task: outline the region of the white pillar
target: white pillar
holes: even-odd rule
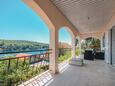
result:
[[[79,46],[80,52],[80,56],[81,54],[81,38],[79,36],[78,39]]]
[[[75,47],[76,37],[72,37],[72,59],[70,59],[69,64],[73,65],[77,65],[82,66],[83,64],[83,59],[81,58],[77,58],[75,54],[76,46]]]
[[[51,72],[51,73],[55,74],[59,72],[58,69],[58,65],[57,61],[58,55],[58,30],[54,29],[50,30],[50,48],[52,49],[52,53],[50,57],[50,60],[49,69]]]
[[[109,63],[110,65],[111,61],[111,31],[109,30],[108,29],[105,33],[105,59],[106,63]]]
[[[103,36],[102,36],[100,41],[101,45],[101,52],[103,49]]]
[[[74,35],[72,38],[72,58],[76,58],[75,52],[76,50],[76,45],[75,47],[76,41],[76,37]]]

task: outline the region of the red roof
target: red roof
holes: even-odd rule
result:
[[[20,53],[21,54],[17,54],[16,57],[26,57],[30,56],[30,54],[26,54]]]

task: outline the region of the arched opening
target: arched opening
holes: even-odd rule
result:
[[[101,51],[101,40],[96,38],[90,37],[86,38],[86,39],[81,41],[81,53],[84,54],[84,59],[89,60],[99,59],[104,60],[104,52]]]
[[[0,39],[2,39],[0,44],[1,45],[3,46],[0,46],[0,50],[1,52],[4,51],[2,52],[9,51],[22,51],[22,48],[24,51],[29,50],[27,51],[32,50],[36,50],[42,48],[48,48],[49,44],[49,29],[42,19],[41,18],[41,17],[37,15],[29,8],[22,3],[24,2],[18,1],[13,1],[10,3],[7,2],[7,3],[0,8],[5,9],[12,10],[10,11],[4,10],[0,16],[0,25],[1,31],[0,35]],[[2,43],[6,41],[7,41],[7,43]],[[7,45],[2,45],[4,44],[6,44]],[[5,1],[6,0],[2,1],[5,2]],[[15,2],[16,5],[14,5]],[[17,9],[14,8],[18,7],[17,8]],[[21,42],[22,43],[20,43],[17,42]],[[10,5],[12,5],[13,3],[13,6]],[[15,43],[19,43],[18,44],[17,44]],[[46,46],[43,45],[45,44]],[[22,9],[23,7],[23,11]],[[38,41],[38,45],[37,43]],[[9,6],[6,6],[7,5]],[[26,13],[23,13],[24,12]],[[18,40],[20,41],[17,41]]]
[[[22,84],[19,82],[25,81],[33,77],[34,76],[39,74],[49,69],[49,57],[50,53],[48,51],[44,51],[43,47],[44,48],[48,48],[49,44],[49,29],[42,19],[31,10],[20,1],[15,0],[11,1],[3,0],[3,5],[0,5],[0,9],[2,9],[3,9],[3,13],[2,10],[1,10],[0,19],[0,56],[2,56],[0,59],[0,77],[4,77],[2,78],[0,78],[0,83],[2,86],[6,85],[15,85]],[[10,56],[9,58],[9,54],[11,54]],[[5,55],[5,59],[4,57],[3,55]],[[39,50],[40,49],[42,50]],[[8,77],[9,76],[11,77]]]
[[[89,37],[83,40],[81,40],[81,48],[83,53],[85,51],[83,50],[89,49],[93,49],[100,50],[101,48],[101,43],[100,39],[98,39],[93,37]]]
[[[64,47],[66,48],[70,48],[72,44],[72,38],[70,34],[67,30],[66,27],[62,27],[64,28],[60,28],[58,34],[59,32],[59,43],[65,43],[69,45],[69,46]],[[64,48],[63,45],[62,48]]]
[[[24,40],[24,42],[21,44],[24,45],[25,39],[26,41],[27,39],[30,45],[30,41],[34,41],[34,43],[36,46],[39,46],[39,44],[36,45],[36,40],[38,39],[40,41],[45,42],[50,44],[50,48],[52,49],[52,52],[48,52],[46,51],[39,54],[34,53],[34,55],[32,54],[27,55],[23,54],[23,56],[17,56],[17,57],[12,59],[10,58],[7,59],[8,61],[3,63],[7,64],[8,64],[8,72],[9,72],[9,69],[13,71],[13,73],[12,72],[8,73],[9,74],[13,74],[14,75],[10,75],[12,77],[6,81],[10,81],[11,82],[7,82],[12,84],[11,81],[13,80],[17,82],[12,82],[16,84],[19,82],[23,82],[21,81],[25,80],[23,81],[28,80],[28,76],[30,78],[37,74],[40,74],[42,70],[43,73],[44,71],[49,69],[49,63],[50,65],[50,71],[55,74],[57,72],[58,72],[56,60],[57,60],[58,43],[57,42],[58,37],[57,33],[58,30],[55,23],[55,27],[54,25],[47,15],[41,7],[39,7],[39,3],[35,2],[35,0],[23,0],[33,9],[26,13],[26,11],[23,7],[27,9],[29,8],[27,6],[23,4],[23,6],[21,7],[14,2],[14,3],[6,1],[7,3],[6,5],[8,5],[10,9],[10,4],[14,4],[12,5],[11,5],[12,9],[11,13],[12,17],[11,17],[10,21],[16,21],[16,22],[21,23],[21,25],[19,26],[13,22],[11,25],[16,27],[13,29],[18,28],[16,31],[13,31],[12,27],[8,29],[10,29],[14,34],[17,30],[17,32],[22,32],[18,34],[20,35],[19,36],[23,37],[16,40]],[[42,29],[43,31],[43,28],[47,28],[47,30],[48,34],[41,32]],[[10,15],[10,14],[6,12],[9,12],[6,8],[5,11],[4,9],[5,15],[9,16]],[[31,11],[33,14],[33,11],[35,11],[37,15],[33,15],[35,16],[33,18],[29,17],[32,16]],[[37,21],[42,18],[43,20],[43,25],[41,23]],[[70,33],[72,36],[72,40],[74,36],[70,30],[71,29],[66,29],[71,32]],[[11,33],[10,34],[6,34],[16,38],[17,36],[15,36]],[[21,6],[22,2],[20,1],[16,1],[16,3],[20,3]],[[22,20],[24,19],[33,19],[26,21]],[[16,11],[19,11],[19,8],[22,13],[21,12],[21,16],[19,12]],[[25,54],[25,51],[22,51],[22,48],[20,51],[22,53],[24,52]],[[18,70],[18,73],[17,71],[17,67],[18,68],[22,68],[21,69]],[[35,29],[35,31],[31,36],[31,34]],[[39,48],[37,47],[36,48],[32,50],[35,50]],[[23,79],[20,76],[21,76],[25,77]],[[14,18],[18,18],[17,22],[16,19]],[[36,29],[39,27],[40,30]],[[7,65],[3,66],[2,67],[6,67]],[[35,19],[36,22],[34,22],[34,20],[32,20]],[[3,23],[1,19],[1,24]],[[8,24],[12,22],[10,22],[6,25],[10,25]],[[0,76],[2,75],[0,71]],[[13,10],[15,10],[14,14],[13,11]],[[32,45],[31,45],[32,48],[34,46]],[[16,52],[12,52],[13,53],[18,53]],[[0,62],[1,65],[3,62]],[[14,15],[18,15],[17,17]],[[8,20],[9,18],[8,16],[8,18],[6,17]],[[50,36],[49,38],[49,34],[50,32]],[[50,37],[50,41],[49,43],[49,39]],[[28,48],[30,48],[30,46],[28,46]],[[19,47],[16,49],[20,49]],[[24,49],[24,50],[28,50],[28,49]],[[49,58],[50,56],[50,60],[49,62]],[[17,79],[17,76],[19,76],[19,77]],[[17,7],[12,7],[14,6],[16,6]],[[41,33],[41,36],[37,36],[40,35]],[[5,74],[8,76],[10,76],[9,75]],[[2,8],[1,6],[0,10]],[[2,16],[4,16],[3,13]],[[48,37],[48,39],[45,38]],[[13,39],[14,41],[15,39],[15,38]],[[12,44],[14,42],[13,40]],[[8,53],[12,53],[10,52],[8,52]],[[49,55],[52,54],[52,56]],[[3,73],[5,72],[3,71],[2,71]],[[33,36],[32,38],[30,37]],[[41,40],[43,39],[44,41]],[[7,68],[2,68],[5,69]],[[20,74],[22,75],[18,75],[19,74]],[[6,7],[8,6],[4,6]],[[40,24],[40,26],[38,25]],[[45,26],[43,27],[41,26]],[[24,36],[23,34],[24,32]],[[17,33],[16,35],[18,35]],[[25,67],[23,68],[21,67]],[[29,71],[28,69],[29,67]],[[18,81],[16,80],[20,80]],[[28,14],[30,15],[27,15]],[[22,25],[24,26],[21,26]],[[20,28],[22,29],[19,29]],[[30,51],[29,52],[30,54]]]
[[[70,58],[71,56],[72,40],[72,37],[70,32],[68,31],[66,27],[63,27],[59,29],[58,33],[58,37],[59,41],[58,39],[59,47],[58,60],[59,63],[64,61]]]
[[[46,8],[48,7],[50,11],[50,7],[51,8],[53,12],[58,12],[58,10],[54,10],[55,8],[53,10],[52,6],[47,5],[49,6],[47,6],[46,2],[41,0],[42,1],[32,0],[24,0],[25,3],[32,8],[32,10],[36,12],[45,22],[49,28],[50,30],[50,47],[52,50],[52,55],[50,59],[50,65],[51,63],[50,68],[50,70],[54,72],[52,73],[56,73],[57,70],[58,72],[57,66],[56,59],[57,61],[58,53],[58,44],[59,46],[58,41],[58,35],[57,33],[59,28],[63,26],[68,26],[72,28],[70,30],[68,27],[66,27],[68,31],[69,31],[72,36],[73,43],[72,44],[72,54],[74,58],[75,56],[74,54],[75,50],[74,43],[75,45],[74,39],[75,39],[74,35],[76,34],[76,30],[74,28],[73,30],[73,26],[67,22],[66,21],[65,17],[64,17],[60,14],[55,17],[52,16],[55,16],[50,13],[49,12]],[[50,3],[49,0],[48,3]],[[42,4],[44,3],[45,5]],[[64,19],[64,23],[63,21]]]

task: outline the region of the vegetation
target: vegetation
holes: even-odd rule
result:
[[[76,48],[76,53],[75,51],[77,57],[78,56],[80,55],[80,48]]]
[[[14,57],[8,57],[7,56],[8,60],[0,60],[0,86],[13,86],[17,85],[16,86],[20,84],[25,81],[26,81],[35,76],[49,69],[49,65],[47,64],[42,64],[37,66],[37,64],[40,64],[38,63],[44,61],[48,63],[50,61],[43,59],[45,60],[38,58],[40,59],[36,59],[36,60],[33,58],[31,58],[31,62],[30,63],[29,58],[25,58],[25,61],[24,58],[19,58],[18,61],[18,65],[17,62],[17,58],[15,59],[11,59]],[[59,64],[60,63],[70,58],[71,56],[71,50],[63,50],[63,54],[62,52],[58,59]],[[10,66],[8,66],[9,64],[9,58],[10,60]],[[35,61],[39,61],[40,62],[38,62]],[[36,63],[35,63],[33,62],[37,62]]]
[[[81,44],[82,51],[83,53],[85,49],[93,49],[100,50],[100,40],[95,38],[90,37],[90,38],[85,39],[87,40],[83,40]]]
[[[31,78],[36,75],[41,73],[42,72],[46,71],[47,70],[49,66],[47,65],[42,65],[38,67],[37,66],[35,67],[34,68],[33,64],[30,64],[28,59],[26,59],[25,63],[21,58],[18,62],[18,66],[17,63],[17,59],[11,59],[10,63],[10,67],[8,69],[8,64],[9,60],[1,61],[0,62],[0,86],[12,86],[17,85],[21,83],[23,82],[21,81],[25,81]]]
[[[48,48],[48,44],[36,42],[34,42],[23,40],[2,40],[1,38],[0,43],[0,52],[14,51],[25,51],[32,50],[36,50],[40,48]]]
[[[34,66],[34,61],[30,63],[28,58],[25,58],[25,61],[24,58],[19,58],[17,62],[17,58],[13,59],[12,59],[11,58],[15,58],[11,56],[11,57],[8,56],[4,58],[4,59],[8,59],[6,60],[4,60],[0,59],[0,86],[12,86],[16,85],[16,86],[20,84],[25,81],[26,81],[31,78],[49,69],[49,65],[47,64],[43,64],[39,66]],[[20,51],[35,50],[41,48],[45,48],[43,47],[47,48],[48,46],[48,44],[46,44],[35,42],[28,41],[18,40],[0,40],[0,52],[15,51]],[[64,61],[70,58],[71,56],[71,51],[69,50],[66,50],[62,51],[58,59],[58,61],[59,63]],[[48,63],[49,61],[49,60],[38,59],[37,61],[39,60],[39,62],[35,63],[36,64],[40,64],[38,63],[44,61]],[[31,61],[33,61],[36,59],[32,58]],[[11,59],[10,61],[9,59],[10,59]],[[18,65],[17,63],[18,61]]]
[[[58,60],[59,64],[60,63],[64,61],[69,59],[70,57],[71,59],[71,51],[69,50],[63,50],[62,52],[61,50],[61,55],[59,55]]]

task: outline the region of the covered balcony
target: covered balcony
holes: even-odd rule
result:
[[[26,60],[30,61],[29,64],[31,63],[31,58],[35,58],[32,60],[37,61],[41,61],[41,63],[31,65],[32,69],[34,66],[37,71],[37,67],[40,68],[45,69],[42,74],[38,74],[29,80],[26,81],[21,83],[20,86],[72,86],[114,86],[115,84],[115,67],[114,69],[115,63],[115,12],[115,0],[23,0],[24,3],[34,12],[43,19],[44,23],[45,22],[49,29],[50,37],[50,41],[49,48],[51,52],[48,51],[48,52],[42,55],[29,56],[29,60],[26,58],[22,57],[24,64]],[[91,37],[93,37],[99,39],[101,44],[100,43],[101,47],[100,51],[103,51],[105,55],[104,60],[96,60],[92,61],[84,60],[84,55],[82,55],[82,51],[81,51],[79,56],[76,56],[76,48],[79,47],[81,50],[81,41],[85,39]],[[69,33],[71,37],[72,41],[71,55],[70,58],[65,61],[59,63],[58,61],[59,51],[59,44],[58,33],[60,29],[60,28],[64,27]],[[83,66],[81,66],[71,65],[72,61],[76,61],[79,57],[83,62]],[[76,46],[76,38],[77,38],[79,42],[77,47]],[[43,59],[42,57],[48,57],[48,61],[46,61],[47,59]],[[18,59],[13,58],[17,62],[18,64]],[[10,64],[10,60],[5,59],[9,62],[9,66]],[[45,67],[44,65],[41,66],[42,63],[45,63]],[[42,71],[41,69],[38,70]]]

